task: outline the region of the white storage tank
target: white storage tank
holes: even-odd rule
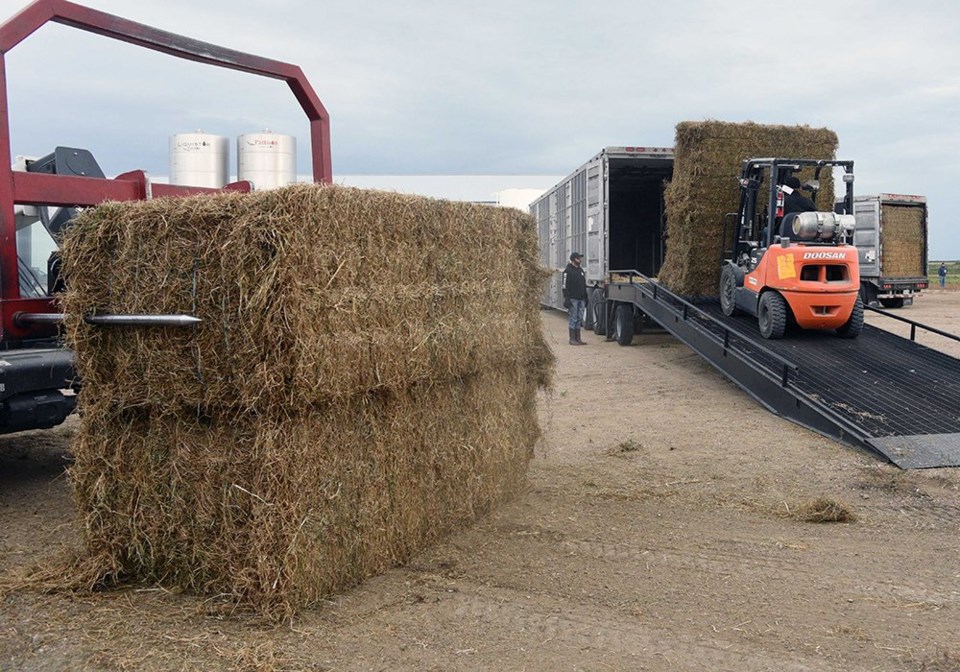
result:
[[[217,188],[225,186],[229,180],[229,138],[206,133],[199,130],[192,133],[181,133],[170,136],[170,183],[178,185]]]
[[[292,136],[277,134],[266,130],[259,133],[250,133],[239,136],[237,140],[238,170],[238,180],[249,180],[257,191],[290,185],[296,182],[296,139]]]

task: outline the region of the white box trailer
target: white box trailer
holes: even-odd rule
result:
[[[586,327],[591,328],[596,315],[596,292],[613,272],[635,270],[653,278],[659,272],[665,253],[665,219],[664,188],[672,177],[674,154],[672,148],[624,146],[605,148],[533,203],[529,207],[538,224],[542,266],[553,271],[546,285],[542,300],[542,305],[563,310],[561,275],[572,251],[582,253],[590,300]]]
[[[924,196],[882,193],[877,195],[856,196],[854,200],[854,213],[856,220],[854,239],[859,255],[862,300],[867,306],[878,301],[884,308],[896,308],[912,303],[914,295],[928,286],[927,270],[928,216],[927,200]]]

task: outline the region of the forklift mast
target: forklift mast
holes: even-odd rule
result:
[[[813,168],[811,199],[815,202],[823,169],[842,168],[845,194],[837,214],[853,214],[853,161],[774,158],[745,159],[741,164],[740,187],[740,199],[732,243],[733,261],[737,260],[743,252],[748,252],[748,241],[758,241],[763,248],[772,245],[779,220],[782,216],[783,198],[782,183],[785,178],[807,168]],[[762,213],[756,232],[754,228],[758,213],[758,200],[762,186],[767,189],[766,211]],[[759,241],[761,231],[766,231],[766,241]],[[834,212],[835,208],[832,203],[825,211]]]

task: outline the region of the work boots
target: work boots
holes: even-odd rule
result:
[[[569,345],[586,345],[586,343],[581,340],[580,335],[580,329],[568,329],[569,335]]]

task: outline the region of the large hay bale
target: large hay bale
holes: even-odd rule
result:
[[[518,211],[337,187],[303,185],[275,191],[108,205],[83,213],[63,244],[69,336],[84,385],[71,479],[84,525],[84,554],[101,582],[149,581],[227,597],[280,616],[403,560],[440,535],[474,518],[520,487],[538,434],[535,389],[548,384],[553,360],[540,330],[538,304],[541,278],[534,220]],[[176,313],[191,312],[204,320],[197,328],[96,328],[79,318],[90,313]]]
[[[926,242],[923,233],[923,208],[913,206],[887,205],[882,208],[883,225],[882,246],[884,277],[895,278],[922,277],[926,275],[924,264],[924,255]]]
[[[682,122],[676,126],[675,159],[672,179],[665,192],[667,221],[667,253],[658,278],[665,286],[683,295],[717,295],[721,257],[729,243],[724,237],[723,219],[726,213],[736,212],[739,200],[738,179],[743,159],[768,157],[830,159],[835,158],[837,138],[833,130],[803,126],[783,126],[708,121],[704,122]],[[832,211],[834,193],[832,176],[822,175],[818,206]]]
[[[76,319],[70,333],[86,385],[127,405],[153,402],[210,407],[230,404],[249,409],[281,403],[300,408],[375,390],[388,391],[464,376],[515,361],[518,354],[537,357],[546,350],[528,346],[539,339],[539,322],[523,315],[534,302],[529,283],[538,278],[538,249],[526,216],[517,211],[348,188],[317,188],[307,185],[249,195],[229,194],[187,199],[107,204],[83,215],[63,251],[70,314],[117,313],[191,313],[205,321],[196,333],[179,330],[132,331],[92,329]]]

